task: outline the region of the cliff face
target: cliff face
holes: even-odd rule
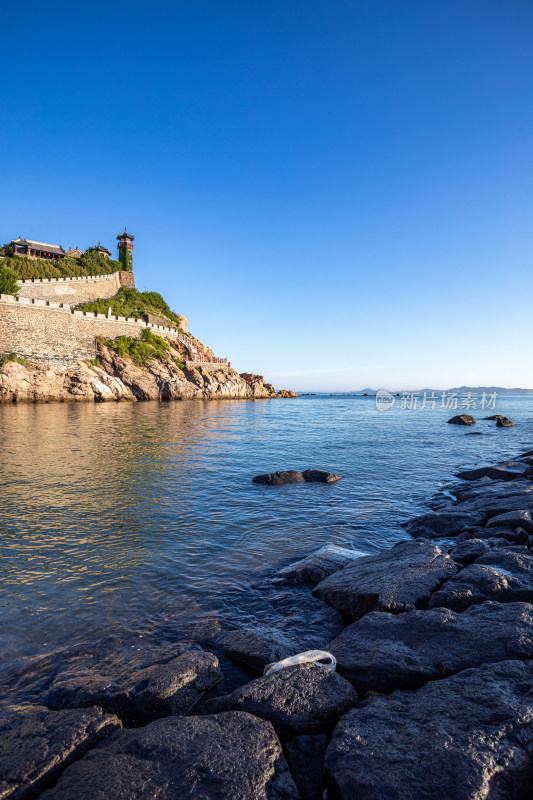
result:
[[[180,369],[171,358],[160,360],[152,359],[144,366],[136,366],[131,359],[121,356],[100,344],[99,349],[99,367],[80,362],[77,370],[62,371],[49,366],[37,365],[28,367],[16,362],[9,362],[0,367],[0,403],[26,402],[31,403],[89,401],[98,402],[126,400],[130,401],[188,399],[260,399],[274,397],[296,397],[294,392],[276,392],[272,385],[264,382],[263,377],[246,373],[239,375],[234,369],[222,369],[212,372],[205,369],[187,368]]]

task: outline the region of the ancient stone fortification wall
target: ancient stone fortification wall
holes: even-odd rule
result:
[[[0,356],[15,353],[33,362],[50,364],[63,369],[76,366],[78,361],[93,359],[96,353],[96,337],[115,338],[122,335],[140,339],[143,328],[150,327],[156,333],[171,339],[178,339],[184,335],[172,329],[148,324],[142,320],[119,317],[108,318],[104,315],[71,310],[42,300],[30,300],[0,294]]]
[[[134,276],[132,272],[118,271],[109,275],[87,276],[73,278],[47,279],[41,279],[18,281],[20,298],[35,299],[65,304],[72,306],[99,299],[106,299],[115,296],[122,285],[134,288]]]

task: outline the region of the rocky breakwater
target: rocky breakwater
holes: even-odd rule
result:
[[[60,370],[51,366],[30,364],[15,360],[4,363],[0,368],[0,403],[34,403],[91,401],[95,402],[196,399],[206,400],[217,399],[261,399],[277,397],[296,397],[295,393],[285,390],[277,392],[271,384],[265,382],[262,376],[245,373],[241,375],[231,368],[223,367],[213,370],[198,366],[190,367],[182,360],[183,354],[170,348],[165,357],[149,359],[144,365],[138,365],[129,357],[120,354],[100,343],[97,358],[91,363],[80,362],[78,369]]]
[[[407,539],[382,553],[367,555],[331,544],[262,578],[246,594],[254,597],[239,629],[220,621],[220,629],[184,642],[136,646],[71,654],[58,669],[49,664],[38,680],[35,666],[28,679],[35,689],[29,705],[3,709],[6,720],[0,734],[0,798],[61,800],[119,797],[165,800],[203,798],[265,800],[530,800],[533,780],[533,451],[508,462],[466,473],[437,500],[432,511],[405,524]],[[337,672],[315,663],[295,664],[262,676],[265,664],[311,648],[328,649],[337,660]],[[238,686],[228,664],[240,666]],[[268,607],[268,622],[260,613]]]

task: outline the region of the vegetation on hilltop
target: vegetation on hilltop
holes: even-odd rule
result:
[[[13,249],[11,245],[7,244],[0,247],[0,256],[4,257],[0,264],[8,267],[15,272],[18,280],[28,280],[44,278],[63,278],[110,274],[124,269],[123,265],[118,261],[107,259],[101,254],[93,252],[85,252],[80,258],[65,257],[57,260],[35,259],[13,254]]]
[[[140,292],[134,288],[122,287],[115,297],[81,304],[77,306],[77,310],[106,314],[110,308],[113,315],[126,317],[141,318],[145,313],[163,317],[169,321],[169,326],[181,327],[181,317],[172,311],[161,295],[156,292]]]

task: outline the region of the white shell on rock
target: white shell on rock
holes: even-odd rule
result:
[[[335,671],[337,662],[335,657],[327,651],[321,650],[310,650],[266,665],[264,669],[263,675],[267,675],[297,664],[312,662],[331,670]]]

